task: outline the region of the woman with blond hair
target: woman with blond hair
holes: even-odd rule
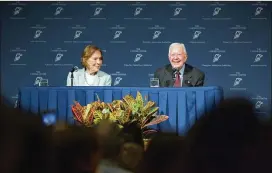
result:
[[[86,46],[82,54],[81,61],[83,68],[73,72],[73,86],[111,86],[111,76],[108,74],[100,70],[101,67],[103,62],[103,57],[101,49],[93,45],[90,45]],[[71,86],[71,72],[69,72],[67,79],[67,86]]]

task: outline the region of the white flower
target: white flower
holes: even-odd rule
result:
[[[104,114],[111,112],[108,110],[110,109],[103,109],[102,112]]]

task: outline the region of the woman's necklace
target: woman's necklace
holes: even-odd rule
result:
[[[88,84],[86,85],[93,86],[90,84],[89,83],[86,76],[86,72],[84,72],[84,76],[85,82]]]
[[[89,83],[86,75],[86,70],[84,73],[84,78],[88,86],[94,86],[94,85],[96,81],[97,80],[93,80],[93,82],[91,84]],[[98,77],[96,76],[95,75],[97,74],[96,72],[94,75],[94,77]],[[96,79],[99,80],[99,79],[100,78]]]

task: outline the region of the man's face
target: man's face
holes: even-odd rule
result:
[[[169,54],[169,60],[173,68],[176,68],[181,69],[182,65],[183,66],[187,59],[187,56],[184,51],[182,47],[180,46],[176,46],[172,48],[171,47]]]

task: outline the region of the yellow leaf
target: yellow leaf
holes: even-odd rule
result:
[[[140,92],[138,90],[137,92],[136,101],[138,105],[139,103],[139,105],[141,109],[144,105],[144,101],[142,96]]]

